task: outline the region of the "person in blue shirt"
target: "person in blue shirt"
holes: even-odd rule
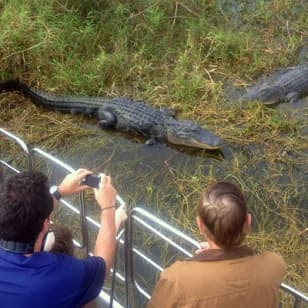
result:
[[[50,226],[50,216],[58,199],[81,191],[89,186],[80,185],[80,181],[91,172],[85,169],[79,169],[65,177],[54,195],[50,194],[48,179],[42,172],[22,172],[9,178],[0,196],[0,306],[16,308],[57,307],[81,307],[97,297],[103,285],[105,277],[111,268],[115,252],[116,240],[115,208],[116,196],[116,191],[112,184],[109,176],[101,177],[99,188],[94,190],[94,194],[101,211],[101,224],[96,241],[93,256],[81,260],[65,254],[55,254],[42,251],[43,243]]]

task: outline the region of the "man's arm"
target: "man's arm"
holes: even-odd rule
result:
[[[101,226],[97,237],[94,251],[94,255],[102,257],[104,259],[106,266],[106,273],[108,273],[112,265],[115,252],[116,243],[115,239],[117,230],[123,221],[127,219],[126,210],[119,208],[115,213],[116,191],[111,183],[111,178],[108,176],[101,176],[101,180],[99,189],[94,189],[96,199],[102,211],[101,214]],[[59,193],[63,196],[68,196],[82,191],[89,186],[85,185],[80,185],[80,181],[92,172],[86,169],[79,169],[67,175],[58,187]]]
[[[115,214],[116,192],[115,188],[111,184],[111,176],[102,176],[101,179],[100,185],[98,189],[94,189],[95,197],[101,209],[101,225],[96,240],[94,251],[94,255],[102,257],[104,259],[106,267],[106,272],[107,274],[112,266],[115,253],[116,245],[116,235]]]

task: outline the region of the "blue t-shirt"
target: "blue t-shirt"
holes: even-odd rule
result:
[[[105,274],[105,263],[102,257],[90,257],[80,260],[64,254],[54,254],[46,252],[35,253],[29,257],[19,254],[8,252],[0,248],[0,307],[19,308],[53,308],[70,307],[77,308],[97,297],[103,285]]]

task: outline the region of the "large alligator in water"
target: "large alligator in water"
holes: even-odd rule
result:
[[[30,98],[32,102],[38,105],[42,105],[61,112],[68,112],[74,114],[81,113],[89,116],[98,118],[101,128],[113,128],[119,131],[131,132],[136,132],[148,137],[152,140],[165,140],[172,144],[205,149],[217,149],[223,144],[223,140],[217,136],[196,124],[187,120],[180,121],[175,119],[171,110],[154,108],[146,104],[142,101],[136,101],[126,98],[105,99],[98,97],[69,97],[59,96],[35,90],[22,83],[17,80],[0,81],[0,93],[4,92],[17,91],[26,97]]]
[[[266,104],[274,104],[283,101],[294,103],[300,99],[308,94],[308,63],[302,65],[290,67],[285,69],[281,69],[274,73],[269,77],[262,80],[254,86],[250,88],[247,92],[241,99],[241,101],[261,101]]]

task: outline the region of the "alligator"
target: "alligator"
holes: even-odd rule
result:
[[[308,94],[308,63],[304,63],[306,64],[281,69],[277,71],[267,78],[263,78],[259,83],[249,89],[245,95],[239,100],[243,101],[261,101],[265,104],[275,104],[283,101],[292,103],[296,103],[301,98]]]
[[[118,131],[131,132],[136,132],[150,138],[147,143],[153,143],[159,141],[166,141],[172,144],[204,149],[219,149],[224,142],[221,138],[191,121],[175,119],[174,114],[171,110],[154,108],[142,101],[135,101],[131,99],[123,97],[107,99],[99,97],[89,97],[59,96],[44,92],[34,90],[27,85],[17,80],[0,81],[0,93],[5,92],[17,91],[31,100],[34,104],[46,107],[57,111],[75,114],[84,114],[88,116],[97,118],[101,128],[113,128]]]

